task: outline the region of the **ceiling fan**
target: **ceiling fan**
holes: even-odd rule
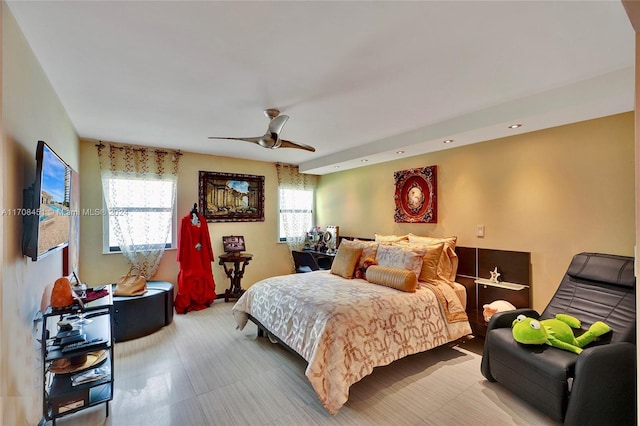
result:
[[[280,148],[296,148],[305,150],[315,152],[315,148],[307,145],[286,140],[280,138],[280,133],[286,122],[289,118],[287,115],[280,115],[280,110],[272,108],[264,111],[265,115],[270,119],[269,125],[267,131],[263,136],[239,138],[235,137],[209,137],[209,139],[216,139],[237,140],[255,143],[265,148],[275,149]]]

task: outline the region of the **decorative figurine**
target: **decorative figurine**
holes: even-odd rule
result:
[[[494,283],[498,283],[499,282],[498,279],[501,274],[498,271],[496,266],[493,271],[490,271],[490,281]]]

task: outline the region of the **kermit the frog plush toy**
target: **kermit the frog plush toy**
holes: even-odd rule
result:
[[[595,322],[585,333],[576,338],[574,335],[572,328],[579,329],[581,325],[581,321],[572,316],[565,314],[557,314],[554,319],[537,320],[520,314],[512,323],[512,332],[515,340],[520,343],[527,344],[547,344],[554,347],[580,354],[585,346],[592,342],[596,338],[610,331],[610,327],[604,323],[600,321]]]

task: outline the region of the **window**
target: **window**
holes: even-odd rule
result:
[[[107,178],[104,186],[110,195],[111,207],[103,211],[103,225],[104,233],[103,252],[120,252],[117,235],[117,224],[128,244],[134,247],[136,251],[141,251],[162,248],[173,248],[176,240],[176,234],[175,179],[166,179],[160,180],[151,178],[121,177]]]
[[[279,202],[280,206],[279,219],[279,241],[286,241],[288,237],[297,237],[303,239],[311,228],[313,223],[314,190],[307,190],[279,188]]]

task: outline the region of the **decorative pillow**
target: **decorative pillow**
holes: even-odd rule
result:
[[[410,233],[408,236],[409,243],[433,244],[445,243],[438,267],[438,276],[442,279],[450,283],[454,282],[457,271],[458,263],[458,258],[455,252],[455,247],[457,240],[456,236],[444,238],[438,238],[418,236]]]
[[[353,278],[354,272],[359,259],[362,253],[362,247],[353,247],[343,241],[340,245],[332,264],[330,273],[349,279]]]
[[[415,292],[418,284],[416,275],[410,270],[373,265],[367,269],[366,280],[375,284],[382,285],[406,292]]]
[[[376,259],[379,266],[385,266],[394,268],[405,269],[413,272],[417,278],[420,274],[423,262],[423,258],[426,252],[425,248],[407,247],[396,245],[381,245],[377,248]]]
[[[362,247],[362,252],[360,258],[357,265],[357,268],[362,268],[365,258],[371,258],[375,259],[379,243],[372,241],[364,241],[355,239],[355,240],[348,242],[355,247]]]
[[[388,235],[374,234],[375,240],[376,242],[389,243],[404,241],[408,241],[408,235],[399,236],[397,235]]]
[[[432,282],[438,278],[438,266],[443,252],[444,246],[443,242],[437,244],[429,245],[405,242],[395,243],[400,246],[422,248],[426,250],[423,260],[421,271],[419,277],[419,281]]]

